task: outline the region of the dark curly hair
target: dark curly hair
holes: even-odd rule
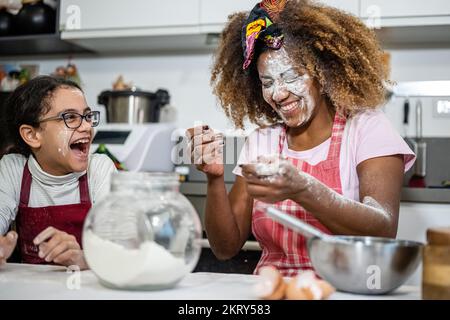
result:
[[[288,0],[285,7],[276,22],[283,32],[285,40],[283,45],[298,70],[305,69],[319,83],[334,109],[350,117],[361,110],[378,108],[385,101],[385,84],[388,74],[383,62],[383,53],[374,32],[365,26],[360,19],[337,9],[306,0]],[[257,56],[269,48],[257,47],[253,61],[248,70],[243,70],[244,57],[241,42],[241,34],[248,12],[240,12],[230,16],[229,21],[222,33],[218,49],[215,54],[211,80],[214,93],[218,98],[226,114],[238,128],[243,128],[245,119],[259,125],[273,124],[281,120],[276,112],[264,101],[256,65]]]
[[[31,148],[25,143],[20,135],[19,129],[21,125],[26,124],[38,128],[40,117],[48,112],[51,107],[51,100],[55,91],[60,88],[75,88],[83,91],[75,82],[50,76],[39,76],[21,85],[12,92],[7,98],[3,107],[3,119],[5,126],[6,143],[9,147],[7,153],[19,153],[27,157],[31,154]]]

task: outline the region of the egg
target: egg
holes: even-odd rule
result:
[[[315,300],[326,299],[336,290],[329,283],[316,277],[313,271],[306,271],[302,273],[291,279],[287,286],[286,291],[286,298],[290,300]]]
[[[268,300],[279,300],[284,298],[287,285],[285,281],[282,276],[276,268],[272,266],[265,266],[259,269],[259,273],[260,277],[254,287],[254,292],[257,297]]]

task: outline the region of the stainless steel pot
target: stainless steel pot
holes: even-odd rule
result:
[[[266,213],[276,221],[305,236],[308,240],[307,245],[308,253],[315,271],[339,290],[359,294],[382,294],[390,292],[402,285],[412,274],[420,264],[423,244],[417,242],[377,237],[331,236],[296,218],[272,207],[265,207]]]
[[[168,92],[165,90],[159,90],[155,93],[145,91],[133,90],[125,90],[121,91],[102,91],[98,97],[98,103],[104,105],[106,109],[107,123],[117,123],[138,124],[155,122],[159,122],[160,110],[164,105],[168,104],[170,98]]]

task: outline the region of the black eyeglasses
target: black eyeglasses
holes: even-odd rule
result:
[[[84,115],[74,112],[65,112],[60,114],[60,115],[40,120],[39,123],[48,121],[57,120],[63,120],[67,128],[72,129],[77,129],[81,126],[83,119],[91,125],[91,127],[95,127],[99,124],[100,120],[100,111],[92,111]]]

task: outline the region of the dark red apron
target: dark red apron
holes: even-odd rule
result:
[[[43,207],[28,207],[32,178],[31,174],[28,168],[28,162],[26,162],[23,172],[20,197],[20,202],[16,222],[18,236],[18,242],[23,263],[40,264],[47,264],[48,262],[38,256],[39,249],[33,242],[34,238],[45,229],[50,226],[75,236],[81,247],[81,237],[84,221],[88,212],[91,207],[88,184],[87,173],[79,178],[80,204],[59,205]]]

